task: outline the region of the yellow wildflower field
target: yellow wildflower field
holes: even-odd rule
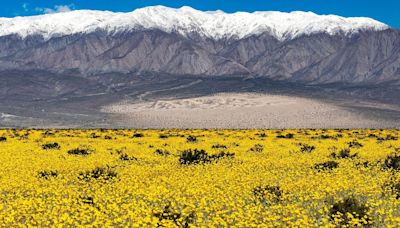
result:
[[[22,225],[39,226],[71,225],[78,226],[89,225],[144,227],[263,227],[286,226],[316,227],[353,226],[400,226],[400,150],[399,131],[395,130],[88,130],[7,130],[0,130],[0,227],[6,227]]]

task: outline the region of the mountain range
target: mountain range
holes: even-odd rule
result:
[[[77,11],[29,17],[0,18],[0,70],[43,70],[55,73],[72,72],[85,76],[108,73],[137,73],[150,72],[177,75],[206,75],[210,76],[233,75],[249,75],[267,77],[276,80],[287,80],[311,83],[350,82],[359,83],[375,83],[400,79],[400,32],[384,24],[369,18],[347,18],[331,15],[319,15],[309,12],[293,12],[289,13],[273,12],[236,13],[228,14],[220,11],[204,12],[187,7],[176,9],[158,6],[139,9],[129,13],[119,13],[96,11]]]
[[[80,98],[73,106],[75,111],[82,107],[81,100],[91,105],[110,102],[110,97],[117,100],[133,97],[146,90],[164,91],[168,88],[181,88],[180,82],[194,83],[200,78],[208,83],[197,84],[200,95],[221,91],[237,92],[247,89],[250,93],[255,88],[260,91],[278,88],[287,92],[299,91],[303,94],[334,96],[351,96],[400,103],[400,30],[370,18],[360,17],[347,18],[334,15],[318,15],[314,13],[296,11],[288,13],[271,11],[226,13],[221,11],[201,11],[188,7],[176,9],[160,6],[152,6],[125,13],[118,13],[106,11],[79,10],[68,12],[25,17],[0,18],[0,99],[3,113],[20,112],[32,106],[48,109],[50,101],[63,101]],[[98,95],[108,97],[101,102]],[[62,105],[56,102],[52,106]],[[88,102],[88,97],[95,97]],[[176,91],[171,93],[177,96]]]

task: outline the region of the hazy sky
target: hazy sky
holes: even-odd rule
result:
[[[32,15],[79,9],[105,10],[126,12],[142,7],[156,5],[161,5],[173,7],[180,7],[185,5],[202,10],[215,10],[219,9],[227,12],[246,11],[250,12],[255,11],[264,11],[273,10],[290,12],[295,10],[310,11],[320,14],[334,14],[344,16],[365,16],[370,17],[388,24],[396,28],[400,28],[400,0],[180,0],[182,1],[174,0],[2,0],[2,5],[0,8],[0,16],[5,17],[10,17],[28,15]]]

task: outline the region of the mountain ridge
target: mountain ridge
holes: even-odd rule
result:
[[[109,11],[77,10],[69,12],[25,17],[5,18],[0,18],[0,36],[15,35],[25,38],[31,36],[40,35],[46,40],[63,36],[84,33],[88,34],[100,30],[112,34],[129,31],[152,29],[157,29],[169,33],[177,33],[187,37],[193,32],[208,38],[217,39],[242,39],[249,36],[267,33],[281,41],[293,39],[300,36],[321,33],[333,35],[342,33],[348,35],[354,34],[364,30],[381,31],[391,28],[385,24],[367,17],[342,17],[334,15],[320,15],[310,12],[295,11],[288,13],[276,11],[258,11],[251,13],[246,12],[226,13],[222,11],[199,11],[187,6],[177,9],[160,6],[154,6],[137,9],[127,13],[116,13]]]

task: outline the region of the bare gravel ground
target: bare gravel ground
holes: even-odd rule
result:
[[[349,104],[298,97],[255,93],[220,93],[213,95],[182,99],[145,100],[133,102],[127,100],[102,107],[102,112],[109,114],[109,120],[115,127],[148,128],[227,128],[231,129],[242,128],[400,128],[400,108],[395,106],[367,103]]]

